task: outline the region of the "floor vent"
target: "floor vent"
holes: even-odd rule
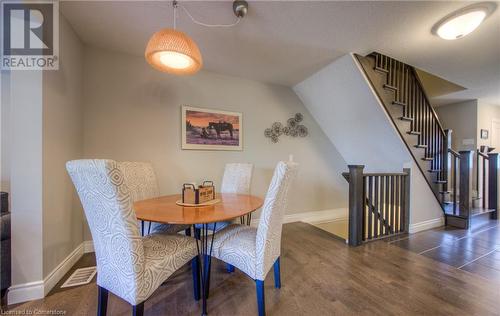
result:
[[[80,268],[75,270],[72,274],[64,283],[61,287],[62,288],[70,287],[75,286],[82,285],[90,283],[97,272],[97,270],[96,266],[92,266],[94,267]]]

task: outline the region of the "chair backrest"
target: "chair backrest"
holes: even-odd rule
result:
[[[114,160],[76,160],[67,162],[66,167],[73,182],[83,206],[91,232],[94,245],[98,271],[97,284],[130,302],[134,300],[138,291],[140,279],[144,266],[144,250],[135,214],[132,208],[132,201],[128,187],[124,183],[124,177]]]
[[[147,162],[118,162],[117,164],[118,168],[122,171],[126,184],[129,189],[132,200],[134,202],[159,196],[160,195],[156,176],[152,164]]]
[[[250,194],[250,188],[252,175],[253,165],[248,163],[230,163],[226,164],[222,181],[220,192],[225,193]]]
[[[298,164],[293,162],[285,162],[281,161],[277,165],[267,193],[264,202],[257,231],[256,244],[256,279],[263,280],[275,261],[280,256],[281,246],[281,240],[282,226],[285,212],[288,193],[290,185],[296,175],[298,168]]]

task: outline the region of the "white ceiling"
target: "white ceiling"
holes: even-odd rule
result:
[[[211,71],[273,83],[291,86],[296,84],[337,58],[349,52],[364,54],[374,51],[379,51],[467,88],[466,90],[441,97],[440,103],[448,103],[455,100],[482,98],[487,102],[500,105],[500,12],[499,8],[471,35],[455,41],[445,41],[431,34],[432,25],[451,12],[471,3],[454,1],[436,2],[416,1],[382,2],[374,1],[368,2],[288,1],[250,1],[248,16],[233,28],[207,28],[193,24],[183,12],[179,10],[178,28],[188,34],[198,43],[204,59],[204,68]],[[172,15],[171,2],[126,1],[122,2],[104,1],[61,1],[61,9],[84,43],[113,50],[142,56],[148,39],[155,31],[172,25]],[[231,1],[210,1],[186,2],[182,4],[199,20],[209,23],[230,23],[234,21]]]

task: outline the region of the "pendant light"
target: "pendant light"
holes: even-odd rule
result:
[[[185,7],[179,5],[177,1],[173,1],[174,19],[174,23],[173,28],[165,28],[153,34],[146,47],[145,54],[146,61],[157,70],[178,75],[187,75],[194,74],[202,68],[203,62],[200,51],[196,43],[186,34],[176,29],[177,7],[181,7],[191,20],[198,25],[209,27],[228,27],[235,26],[246,15],[248,7],[247,1],[238,0],[233,3],[233,10],[237,18],[236,22],[231,24],[220,24],[216,25],[203,23],[198,21],[189,13]]]
[[[145,53],[145,57],[148,63],[157,70],[178,75],[186,75],[193,74],[199,71],[203,64],[201,53],[196,43],[187,35],[180,31],[176,30],[176,15],[177,3],[175,0],[173,4],[174,12],[174,25],[173,29],[167,28],[161,30],[153,34],[146,47]]]

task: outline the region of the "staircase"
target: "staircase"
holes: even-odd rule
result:
[[[423,88],[415,68],[390,57],[374,52],[364,57],[356,54],[356,57],[372,87],[425,178],[435,197],[443,209],[447,225],[463,228],[469,228],[472,217],[488,213],[494,219],[497,215],[497,182],[498,154],[485,153],[479,150],[474,152],[469,151],[457,152],[451,149],[451,130],[444,130]],[[477,164],[477,176],[474,184],[471,165]],[[478,193],[476,199],[479,205],[475,205],[472,196],[474,185]],[[477,155],[477,160],[473,159],[473,155]]]

